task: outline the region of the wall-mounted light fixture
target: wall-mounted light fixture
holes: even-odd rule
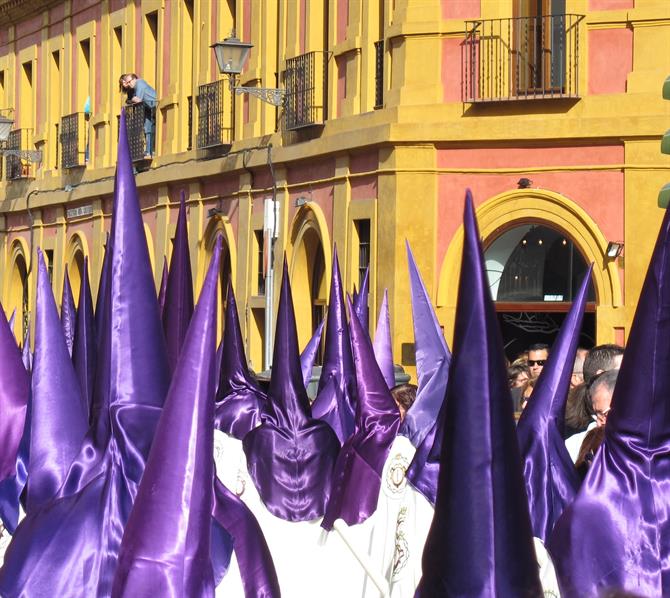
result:
[[[531,187],[532,185],[532,180],[528,178],[524,177],[521,177],[517,183],[518,188],[521,189],[526,189]]]
[[[295,207],[301,207],[308,203],[312,201],[311,198],[303,197],[305,196],[300,196],[295,199]]]
[[[223,210],[217,207],[213,207],[215,208],[209,208],[207,214],[209,219],[210,218],[220,215],[223,215]]]
[[[609,259],[615,259],[620,256],[623,250],[624,246],[624,242],[613,242],[609,241],[606,250],[606,257]]]

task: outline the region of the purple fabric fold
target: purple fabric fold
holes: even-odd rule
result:
[[[327,317],[324,360],[316,398],[312,406],[312,416],[327,422],[335,432],[341,444],[354,432],[354,412],[356,400],[356,380],[351,349],[350,334],[345,311],[342,285],[336,249],[333,256],[332,276]]]
[[[77,311],[75,307],[74,299],[69,277],[67,264],[65,268],[61,305],[61,319],[64,336],[70,356],[72,356],[75,332],[76,328]]]
[[[163,318],[167,290],[168,276],[168,268],[167,259],[165,255],[164,257],[163,268],[162,272],[160,285],[159,289],[158,300],[161,319]]]
[[[243,446],[247,459],[249,473],[266,507],[274,515],[287,521],[302,521],[315,519],[323,515],[331,482],[332,471],[339,448],[337,437],[328,424],[312,417],[302,377],[298,352],[297,333],[287,266],[284,259],[283,277],[278,310],[271,379],[269,388],[267,413],[263,416],[261,425],[250,432],[243,438]]]
[[[8,321],[9,328],[13,335],[15,335],[14,326],[15,326],[16,308],[14,308],[10,317]],[[18,345],[18,337],[15,336]],[[4,309],[3,311],[3,316],[4,314]]]
[[[180,204],[167,283],[164,308],[162,312],[162,321],[165,334],[170,370],[174,370],[189,324],[194,309],[193,288],[186,217],[185,197],[182,190]]]
[[[212,499],[212,482],[214,474],[213,447],[213,403],[216,381],[215,363],[218,278],[222,242],[219,238],[204,282],[198,303],[185,336],[181,353],[178,360],[139,489],[123,535],[111,597],[131,596],[135,597],[196,598],[214,593],[214,580],[210,554]]]
[[[461,596],[478,597],[501,596],[542,596],[515,429],[511,398],[508,389],[502,341],[489,289],[471,196],[467,191],[464,221],[465,236],[455,324],[454,351],[445,406],[445,425],[435,514],[423,553],[423,575],[415,596]]]
[[[108,232],[103,249],[104,252],[102,266],[98,283],[96,304],[95,305],[95,330],[99,332],[102,328],[102,322],[104,318],[104,308],[105,298],[108,297],[109,290],[110,268],[110,258],[111,250],[109,236]],[[115,190],[117,183],[115,177]]]
[[[324,528],[330,530],[335,520],[342,518],[348,525],[360,524],[373,514],[377,507],[381,482],[382,471],[391,446],[397,434],[400,423],[400,414],[376,361],[374,351],[367,332],[362,327],[350,304],[352,345],[357,376],[358,396],[356,411],[356,430],[343,445],[336,462],[328,501],[322,524]]]
[[[312,376],[312,371],[319,349],[325,322],[326,321],[321,321],[309,342],[303,351],[300,356],[301,371],[305,388],[307,388]]]
[[[670,596],[670,422],[670,247],[670,213],[666,210],[635,312],[605,428],[604,440],[593,461],[577,496],[556,524],[548,546],[555,563],[561,594],[567,598],[600,596],[610,589],[646,596]]]
[[[566,404],[588,292],[592,267],[589,267],[553,346],[547,362],[518,423],[517,436],[522,457],[525,480],[534,535],[546,543],[555,524],[565,508],[573,501],[581,482],[565,444],[563,434]]]
[[[30,347],[30,324],[29,321],[24,332],[21,354],[22,358],[22,362],[25,370],[29,373],[32,371],[33,359]]]
[[[387,290],[385,289],[381,307],[380,310],[373,345],[374,355],[380,370],[389,389],[395,386],[395,377],[391,333]]]
[[[364,276],[359,293],[356,292],[354,287],[353,302],[354,310],[364,330],[369,333],[369,267],[367,267]]]
[[[214,502],[213,515],[216,521],[231,534],[235,553],[238,563],[245,595],[250,598],[279,598],[281,594],[278,580],[271,554],[262,531],[256,519],[253,514],[240,498],[226,488],[216,477],[214,483]]]
[[[234,292],[229,282],[227,293],[228,298],[226,307],[222,357],[215,409],[215,424],[216,428],[241,440],[250,431],[260,424],[262,415],[266,411],[267,401],[266,396],[248,370]]]
[[[56,495],[64,481],[71,464],[78,453],[88,427],[88,407],[82,398],[79,386],[59,318],[42,252],[38,249],[38,270],[34,366],[32,376],[32,400],[30,454],[27,490],[26,511],[30,512],[40,508]]]
[[[90,414],[93,397],[97,355],[97,346],[92,298],[88,273],[88,258],[84,257],[84,270],[80,290],[72,358],[74,366],[81,390],[82,398],[86,404],[87,417],[90,421]]]

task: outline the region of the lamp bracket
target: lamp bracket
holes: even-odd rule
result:
[[[239,95],[247,93],[256,97],[262,101],[273,105],[276,107],[282,106],[286,94],[286,90],[282,89],[270,88],[248,87],[241,86],[235,88],[235,93]]]
[[[5,156],[14,156],[27,161],[37,163],[41,163],[42,159],[42,152],[37,150],[22,150],[4,149],[0,149],[0,155]]]

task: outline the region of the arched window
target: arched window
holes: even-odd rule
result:
[[[15,334],[22,340],[29,326],[30,320],[30,306],[29,289],[26,260],[22,252],[18,249],[15,253],[14,263],[10,275],[8,310],[10,314],[16,309],[15,330]]]

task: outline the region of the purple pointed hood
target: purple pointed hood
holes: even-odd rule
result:
[[[30,324],[28,321],[23,339],[21,354],[22,356],[22,360],[25,370],[30,373],[32,371],[33,359],[30,347]]]
[[[14,326],[15,326],[16,308],[14,308],[10,317],[8,321],[9,328],[12,335],[15,335]],[[15,337],[17,341],[18,341],[18,337]],[[3,312],[3,317],[4,315],[4,310]]]
[[[511,398],[508,389],[502,341],[493,304],[491,299],[471,196],[467,191],[464,221],[465,235],[455,325],[454,352],[445,407],[445,427],[435,514],[423,553],[423,575],[416,596],[458,595],[463,596],[542,596],[515,429]]]
[[[518,423],[517,436],[523,462],[524,474],[534,535],[546,543],[556,522],[566,507],[573,501],[581,482],[565,444],[563,434],[566,404],[588,292],[592,266],[587,271],[570,310],[563,323],[548,360]]]
[[[613,396],[603,442],[573,503],[564,511],[550,538],[549,548],[555,564],[562,595],[569,598],[599,596],[607,589],[615,588],[646,596],[670,596],[670,436],[670,343],[670,212],[666,211],[641,291]]]
[[[357,375],[358,397],[356,412],[356,430],[343,445],[336,463],[330,495],[322,525],[326,529],[331,529],[335,520],[342,518],[349,526],[363,522],[376,510],[381,483],[381,474],[391,446],[396,436],[400,423],[400,414],[382,373],[378,366],[368,334],[362,327],[350,304],[352,344]]]
[[[2,416],[0,420],[0,481],[14,475],[18,450],[24,427],[30,390],[30,380],[21,360],[21,355],[13,335],[6,319],[4,311],[0,305],[0,412]]]
[[[354,418],[356,380],[351,349],[350,336],[343,299],[343,291],[336,249],[333,258],[332,276],[327,318],[324,358],[317,396],[312,406],[312,412],[315,417],[328,423],[335,432],[341,444],[354,432]]]
[[[35,350],[32,380],[32,403],[30,449],[26,510],[32,511],[46,504],[59,490],[65,479],[71,463],[77,455],[88,427],[87,405],[83,400],[60,322],[42,252],[38,250],[38,274],[35,331]]]
[[[93,392],[97,355],[97,346],[92,298],[88,273],[88,258],[84,257],[84,270],[80,290],[72,358],[74,366],[80,386],[82,395],[87,407],[87,419],[90,418],[90,411],[93,398]]]
[[[216,428],[241,440],[251,430],[260,424],[262,414],[266,411],[267,397],[248,370],[234,292],[230,282],[228,288],[222,356],[215,411],[215,424]]]
[[[359,294],[354,289],[353,302],[354,310],[364,330],[369,333],[369,307],[368,303],[369,299],[369,267],[366,269]]]
[[[418,386],[416,400],[407,413],[401,427],[400,433],[408,437],[412,444],[418,448],[423,442],[437,420],[439,412],[444,400],[449,374],[451,355],[426,288],[421,277],[409,245],[406,241],[409,272]],[[425,448],[432,448],[432,441]],[[431,439],[435,438],[434,430]]]
[[[303,351],[300,356],[301,370],[305,388],[307,388],[312,375],[312,371],[319,349],[325,321],[321,321],[309,342]]]
[[[167,283],[164,308],[162,312],[162,319],[171,371],[174,369],[185,337],[193,310],[193,288],[187,228],[185,200],[183,191],[181,194],[179,211]]]
[[[215,392],[216,378],[215,366],[218,277],[222,240],[218,240],[196,309],[184,340],[183,350],[179,358],[137,496],[124,533],[112,592],[112,596],[160,596],[175,598],[197,598],[214,592],[214,582],[210,554],[210,540],[212,501],[212,481],[214,473],[212,424],[213,418],[213,404],[211,398]]]
[[[373,346],[375,358],[380,370],[389,389],[395,386],[395,379],[390,322],[390,317],[388,305],[388,296],[386,288],[379,314]]]
[[[67,264],[65,270],[61,306],[61,319],[64,335],[70,356],[72,356],[76,323],[76,311],[73,294],[70,282]]]
[[[163,317],[167,291],[168,275],[168,268],[167,259],[165,255],[164,257],[163,268],[162,272],[160,285],[159,289],[158,300],[161,317],[161,320]]]
[[[249,472],[269,512],[282,519],[292,521],[302,521],[315,519],[323,515],[331,482],[332,471],[339,448],[339,443],[333,431],[325,422],[312,418],[300,368],[295,319],[287,267],[285,259],[277,319],[272,372],[268,394],[269,400],[268,412],[261,425],[247,434],[243,441]]]

